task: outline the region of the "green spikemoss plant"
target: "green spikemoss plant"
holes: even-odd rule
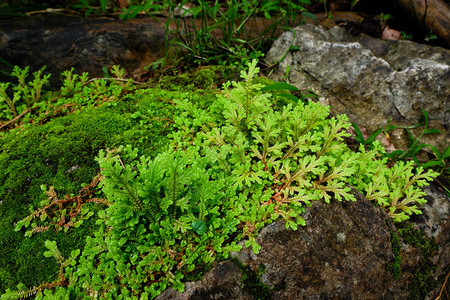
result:
[[[72,112],[78,112],[84,107],[92,107],[107,101],[109,105],[114,105],[115,101],[122,98],[130,92],[136,89],[138,85],[142,86],[147,84],[135,82],[131,79],[125,79],[125,70],[116,65],[111,67],[110,73],[114,77],[102,78],[93,78],[88,81],[88,72],[81,75],[74,74],[74,69],[64,71],[61,75],[62,79],[62,86],[60,90],[54,91],[45,90],[44,87],[49,83],[50,74],[43,75],[45,67],[33,73],[34,80],[27,80],[29,71],[29,67],[22,69],[17,66],[15,66],[11,76],[16,78],[18,82],[10,89],[11,82],[4,83],[0,81],[0,136],[2,130],[14,127],[13,125],[20,124],[37,123],[41,124],[54,117],[68,114]]]
[[[246,72],[240,72],[244,81],[225,84],[223,92],[207,111],[186,100],[177,100],[178,113],[170,149],[152,158],[138,155],[138,151],[128,146],[115,150],[100,151],[98,159],[104,178],[101,182],[102,189],[111,205],[97,214],[97,231],[90,237],[76,262],[65,268],[65,277],[71,293],[77,292],[79,296],[121,299],[154,297],[170,286],[180,291],[184,290],[183,277],[220,257],[227,258],[230,252],[240,250],[239,241],[245,239],[245,245],[258,253],[260,248],[255,238],[262,227],[280,218],[284,219],[286,228],[296,229],[305,222],[301,215],[305,206],[314,201],[335,199],[355,201],[351,186],[356,188],[377,205],[381,205],[395,221],[406,220],[411,213],[420,213],[416,205],[424,202],[420,188],[437,174],[431,171],[424,173],[420,168],[414,172],[411,164],[400,163],[392,168],[387,167],[384,160],[377,159],[382,148],[378,143],[373,151],[366,151],[362,145],[358,152],[351,151],[343,141],[350,125],[346,116],[329,117],[329,109],[315,102],[290,104],[281,108],[273,106],[273,96],[261,92],[262,85],[252,81],[259,71],[254,60]],[[38,297],[51,297],[52,291],[47,290]]]

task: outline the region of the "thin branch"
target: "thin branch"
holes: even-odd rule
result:
[[[443,285],[438,296],[435,300],[439,300],[441,297],[445,287],[450,275],[450,271],[447,275]]]
[[[0,130],[16,122],[25,115],[29,112],[30,112],[35,108],[30,108],[24,111],[20,114],[11,120],[6,123],[1,125],[0,128]]]

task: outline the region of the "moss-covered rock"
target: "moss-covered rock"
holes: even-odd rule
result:
[[[99,107],[86,109],[78,113],[54,119],[44,125],[29,126],[22,130],[16,130],[8,133],[0,142],[0,246],[2,250],[2,258],[0,262],[0,294],[8,288],[15,289],[18,283],[23,282],[30,286],[54,280],[59,267],[56,262],[43,256],[45,240],[56,240],[63,255],[68,255],[71,250],[83,247],[85,238],[90,232],[93,225],[86,221],[78,230],[56,233],[49,231],[28,238],[24,237],[24,233],[14,231],[15,224],[24,217],[46,197],[40,188],[41,185],[54,186],[59,196],[71,193],[77,193],[83,183],[89,183],[100,170],[94,159],[100,149],[111,148],[127,144],[137,147],[146,155],[153,155],[164,149],[168,141],[167,136],[171,129],[171,120],[174,112],[173,99],[187,98],[193,101],[206,104],[211,95],[202,96],[198,93],[171,92],[155,89],[147,89],[128,94],[122,101],[106,103]]]
[[[409,289],[411,294],[410,299],[425,299],[428,293],[437,287],[438,281],[434,277],[437,266],[431,260],[434,252],[438,250],[438,247],[433,238],[427,238],[422,231],[416,229],[410,224],[401,224],[399,230],[403,238],[403,242],[414,247],[420,251],[419,255],[421,258],[419,264],[422,267],[415,273],[409,286]]]

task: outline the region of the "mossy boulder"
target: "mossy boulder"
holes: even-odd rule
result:
[[[15,224],[39,206],[39,202],[47,198],[39,186],[53,186],[61,198],[66,194],[77,193],[83,183],[89,183],[100,170],[97,163],[94,159],[100,149],[113,148],[121,145],[130,144],[141,149],[141,154],[154,155],[165,148],[168,141],[167,136],[171,130],[171,119],[174,112],[172,99],[186,98],[196,102],[208,103],[211,97],[210,93],[197,93],[171,92],[158,89],[144,89],[125,96],[121,101],[106,103],[98,107],[85,109],[78,113],[56,118],[45,124],[30,126],[8,132],[0,141],[0,238],[0,246],[2,250],[2,258],[0,262],[0,294],[9,288],[14,289],[21,282],[26,283],[29,287],[54,280],[59,268],[56,262],[43,256],[45,240],[56,240],[63,255],[67,255],[71,250],[83,247],[86,237],[91,231],[93,224],[86,222],[78,229],[58,232],[49,231],[35,235],[30,238],[24,237],[24,233],[14,231]]]

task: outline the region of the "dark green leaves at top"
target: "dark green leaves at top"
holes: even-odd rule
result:
[[[352,123],[352,128],[353,126],[356,135],[355,138],[359,143],[363,144],[365,143],[365,139],[360,129],[357,125],[356,123]]]
[[[450,157],[450,147],[447,147],[444,151],[444,153],[442,155],[442,159],[446,159],[446,158]]]
[[[440,130],[433,128],[425,130],[424,129],[423,134],[436,134],[441,132]]]
[[[107,8],[107,6],[108,0],[99,0],[102,11],[105,12]]]

